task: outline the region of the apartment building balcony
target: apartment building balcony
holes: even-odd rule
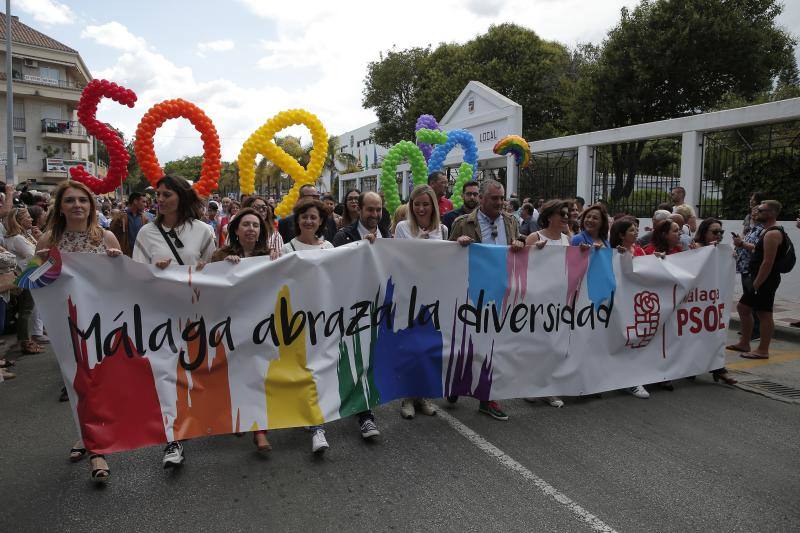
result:
[[[81,165],[91,174],[97,176],[97,169],[94,163],[84,160],[74,160],[59,158],[43,158],[43,178],[67,178],[68,174],[69,168]]]
[[[42,139],[57,140],[66,141],[74,143],[89,143],[89,137],[84,127],[79,122],[69,120],[44,118],[41,122],[41,135]]]
[[[15,95],[40,97],[40,98],[57,100],[74,103],[79,101],[84,84],[66,80],[43,77],[29,74],[24,74],[14,71],[12,77],[14,81],[14,91]],[[5,72],[0,72],[0,93],[5,93],[7,76]]]
[[[75,82],[32,75],[28,74],[23,74],[15,71],[11,74],[13,80],[35,85],[39,85],[56,88],[67,89],[78,91],[82,91],[85,85],[80,83]],[[0,80],[6,81],[6,72],[0,72]]]
[[[16,132],[26,132],[26,122],[25,117],[21,117],[13,116],[13,130]]]

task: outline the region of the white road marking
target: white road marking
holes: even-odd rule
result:
[[[495,446],[459,420],[440,408],[437,414],[458,432],[486,454],[498,460],[502,465],[531,482],[543,493],[552,498],[581,520],[589,525],[595,531],[607,533],[617,533],[613,528],[588,511],[517,461]]]

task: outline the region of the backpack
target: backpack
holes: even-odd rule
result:
[[[786,232],[782,227],[776,227],[782,234],[785,245],[785,249],[783,254],[776,258],[775,265],[777,272],[784,274],[789,273],[794,268],[796,261],[796,256],[793,244]]]

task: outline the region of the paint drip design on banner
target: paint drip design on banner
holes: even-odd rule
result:
[[[68,296],[68,313],[72,346],[77,366],[73,386],[78,396],[76,409],[83,439],[86,448],[98,453],[104,453],[166,443],[167,439],[163,422],[161,407],[150,362],[133,349],[133,356],[129,357],[124,349],[120,331],[112,338],[105,356],[90,369],[86,335],[86,331],[80,330],[77,320],[78,310]],[[127,338],[128,346],[134,347],[133,341]]]
[[[278,294],[274,312],[279,330],[291,332],[291,341],[287,344],[281,344],[278,348],[279,355],[278,359],[271,360],[264,381],[266,401],[267,423],[269,429],[291,427],[321,425],[324,420],[319,404],[318,390],[311,371],[307,366],[306,321],[301,313],[295,316],[292,308],[290,291],[287,285],[283,285]]]
[[[188,341],[184,353],[178,356],[176,367],[176,417],[173,423],[174,440],[178,440],[201,434],[216,434],[234,431],[232,416],[227,354],[221,338],[221,333],[217,332],[213,340],[211,350],[206,343],[204,334]],[[185,368],[181,361],[181,357],[192,366],[197,368]],[[182,331],[184,324],[179,324]]]
[[[566,301],[568,305],[574,306],[584,278],[586,279],[588,296],[595,308],[605,301],[611,301],[616,290],[616,280],[614,274],[612,260],[613,249],[608,248],[594,249],[585,252],[577,246],[568,246],[565,251],[565,265],[567,273],[567,290]]]
[[[356,333],[341,340],[339,344],[340,356],[338,369],[339,377],[340,413],[342,417],[362,412],[378,404],[404,397],[442,397],[443,341],[438,322],[438,311],[425,305],[416,306],[416,290],[412,288],[409,306],[411,311],[406,327],[395,330],[396,306],[394,299],[395,284],[390,277],[386,283],[386,292],[380,306],[380,290],[376,295],[369,314],[375,318],[370,325],[370,344],[366,361],[360,335]]]
[[[468,247],[468,282],[467,297],[478,310],[477,321],[483,320],[484,308],[493,306],[492,319],[499,322],[505,322],[508,309],[523,301],[527,288],[527,276],[529,252],[512,252],[508,247],[482,244],[473,244]],[[456,353],[458,344],[455,321],[451,332],[450,351],[445,382],[446,395],[472,396],[481,400],[486,400],[490,398],[494,372],[492,364],[494,353],[494,341],[483,358],[477,384],[473,387],[473,366],[475,351],[472,335],[467,335],[466,323],[462,326],[460,347]],[[505,271],[505,276],[498,274]]]

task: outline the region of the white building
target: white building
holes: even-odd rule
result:
[[[480,82],[470,81],[439,122],[440,128],[445,131],[465,129],[472,133],[478,149],[478,165],[479,179],[486,176],[505,177],[507,194],[516,191],[517,167],[513,155],[499,156],[493,153],[493,148],[497,141],[508,135],[522,135],[522,106],[509,99]],[[352,188],[362,190],[378,190],[381,167],[375,164],[375,158],[381,161],[388,149],[374,144],[371,133],[377,126],[375,122],[339,136],[342,148],[361,159],[364,170],[339,176],[339,201],[343,199],[345,191]],[[444,163],[445,171],[449,173],[453,182],[463,158],[463,150],[457,146],[450,153]],[[398,178],[401,182],[401,197],[407,198],[410,191],[411,178],[409,164],[403,164],[397,167]]]
[[[94,173],[94,165],[88,165],[87,159],[91,152],[90,137],[77,120],[76,108],[84,86],[92,79],[88,69],[77,51],[20,22],[17,17],[12,16],[12,55],[14,156],[16,161],[14,183],[29,181],[38,189],[51,189],[67,177],[67,167],[82,164]],[[0,39],[3,43],[0,51],[0,123],[6,125],[6,81],[8,74],[5,70],[5,33],[6,25],[5,14],[0,13]],[[6,180],[5,167],[6,128],[0,128],[0,139],[2,166],[2,179]]]

